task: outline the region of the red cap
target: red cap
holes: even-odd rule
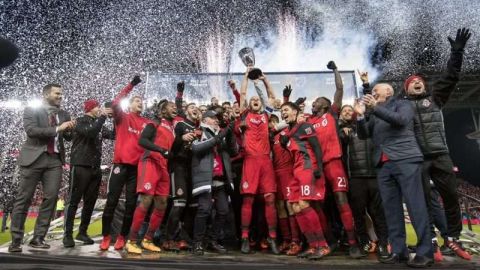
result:
[[[409,76],[405,81],[404,86],[404,90],[406,91],[410,83],[415,79],[419,79],[423,81],[425,84],[425,80],[422,76],[416,74]]]
[[[99,106],[99,102],[93,99],[90,99],[84,102],[84,112],[87,113],[89,112],[94,108]]]

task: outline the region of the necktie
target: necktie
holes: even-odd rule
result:
[[[55,141],[55,137],[51,137],[48,142],[47,147],[47,152],[50,154],[54,154],[55,152],[55,146],[54,148]],[[53,113],[49,115],[49,124],[52,128],[53,127],[56,125],[55,113],[54,115]]]

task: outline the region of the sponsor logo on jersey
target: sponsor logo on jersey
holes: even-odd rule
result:
[[[312,134],[313,131],[312,131],[311,127],[309,127],[305,129],[305,133],[308,135]]]
[[[244,181],[243,186],[242,184],[242,188],[245,189],[243,190],[248,189],[249,185],[247,181]]]
[[[326,127],[328,125],[328,121],[327,118],[324,118],[322,121],[321,125],[324,127]]]

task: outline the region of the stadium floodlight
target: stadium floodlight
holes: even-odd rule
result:
[[[34,108],[39,108],[42,104],[42,100],[37,98],[38,99],[33,99],[29,101],[28,100],[27,106]]]

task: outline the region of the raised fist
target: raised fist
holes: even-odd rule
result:
[[[141,81],[140,76],[137,75],[132,79],[131,84],[134,86],[138,85]]]
[[[331,70],[336,70],[337,68],[337,67],[334,61],[329,61],[327,65],[327,68]]]

